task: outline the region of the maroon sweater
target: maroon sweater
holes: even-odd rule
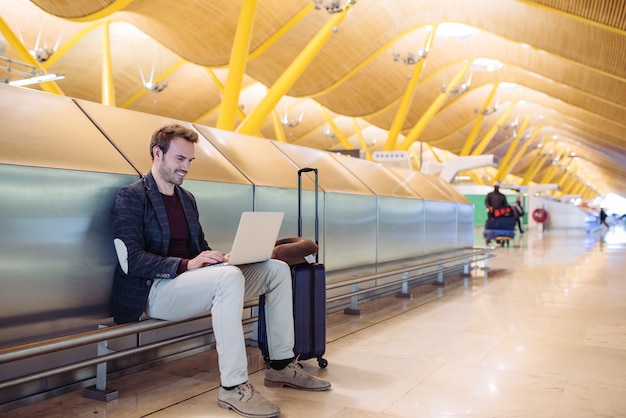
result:
[[[190,256],[189,251],[189,231],[181,203],[176,194],[170,196],[161,194],[167,214],[170,230],[170,238],[168,250],[168,256],[183,258],[177,270],[177,275],[186,271]]]

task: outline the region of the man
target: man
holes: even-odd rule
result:
[[[153,162],[151,170],[145,177],[119,190],[112,209],[114,236],[118,245],[122,242],[127,254],[127,266],[117,266],[114,278],[113,299],[114,318],[116,323],[137,321],[145,310],[148,317],[169,320],[177,320],[198,315],[210,310],[218,355],[221,385],[218,395],[218,405],[248,417],[273,417],[279,415],[279,408],[265,399],[248,381],[246,349],[241,318],[244,300],[263,294],[266,298],[267,329],[271,364],[265,375],[265,386],[284,386],[305,390],[319,391],[330,389],[330,382],[308,375],[295,360],[293,351],[294,339],[290,269],[283,261],[273,260],[241,266],[211,266],[228,260],[229,255],[211,249],[205,240],[194,196],[181,186],[194,158],[198,137],[195,131],[177,124],[163,126],[153,134],[150,146],[150,152]]]
[[[610,227],[607,222],[606,220],[607,218],[607,214],[604,208],[601,208],[599,214],[599,223],[610,229]]]
[[[524,212],[524,208],[521,196],[518,196],[515,202],[512,206],[512,207],[518,228],[520,233],[522,234],[525,232],[522,225],[523,221]]]
[[[494,184],[494,190],[486,195],[485,201],[485,205],[487,208],[489,217],[496,217],[500,216],[506,212],[510,212],[510,208],[505,195],[499,191],[500,183],[501,182],[497,181]]]

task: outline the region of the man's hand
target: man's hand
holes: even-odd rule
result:
[[[189,261],[187,265],[187,269],[191,270],[215,264],[220,263],[227,261],[227,257],[219,251],[208,250],[202,252],[197,256]]]

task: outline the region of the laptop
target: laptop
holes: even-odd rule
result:
[[[243,212],[241,216],[239,224],[230,254],[229,262],[217,264],[215,265],[238,265],[266,261],[270,259],[277,239],[284,215],[284,212]]]

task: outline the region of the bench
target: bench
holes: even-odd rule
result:
[[[104,401],[109,401],[117,398],[117,391],[111,390],[106,387],[107,362],[126,356],[206,335],[212,332],[210,328],[205,330],[142,345],[140,337],[141,333],[162,328],[174,326],[211,316],[207,314],[178,321],[167,321],[151,319],[126,324],[109,326],[100,325],[98,329],[2,349],[0,349],[0,363],[7,363],[82,346],[97,343],[97,354],[92,358],[8,380],[0,382],[0,391],[10,387],[27,383],[77,369],[96,365],[96,387],[86,389],[85,396]],[[135,347],[118,351],[110,350],[106,341],[117,338],[130,335],[137,335]],[[257,318],[245,318],[243,323],[250,323],[255,322]]]
[[[211,328],[145,344],[141,340],[141,333],[162,328],[175,326],[211,316],[208,312],[205,316],[198,316],[178,321],[167,321],[151,319],[120,325],[102,325],[97,329],[6,348],[0,350],[0,364],[11,362],[91,344],[97,344],[97,354],[91,358],[14,378],[0,382],[0,391],[15,386],[24,384],[82,368],[96,366],[95,386],[86,388],[84,396],[103,401],[109,401],[118,398],[118,392],[107,387],[107,362],[131,355],[199,337],[212,334]],[[386,289],[394,286],[402,288],[398,296],[407,297],[409,285],[428,283],[438,286],[446,286],[443,280],[445,273],[463,267],[463,275],[469,276],[472,263],[484,261],[483,268],[486,276],[488,258],[493,257],[491,248],[472,247],[424,257],[417,263],[389,270],[336,281],[327,284],[327,291],[350,286],[352,291],[328,298],[326,302],[333,302],[350,297],[350,307],[343,311],[347,314],[356,314],[361,312],[358,308],[359,297],[378,289]],[[136,334],[136,345],[132,347],[116,351],[110,349],[107,342],[113,339]],[[243,318],[243,324],[254,324],[258,319],[258,298],[246,302],[243,307],[250,310],[250,316]],[[373,287],[361,290],[358,285],[372,281]],[[381,279],[395,276],[401,277],[385,283],[377,283]]]
[[[421,257],[419,263],[379,272],[372,274],[368,274],[347,279],[335,281],[327,285],[327,290],[331,290],[349,286],[351,290],[349,293],[327,298],[327,304],[350,297],[350,307],[343,310],[345,314],[358,315],[362,312],[358,308],[359,297],[369,294],[376,290],[401,285],[401,291],[397,293],[397,297],[410,297],[408,290],[410,282],[414,285],[429,283],[441,287],[445,286],[443,279],[445,274],[458,269],[459,265],[463,265],[463,276],[470,276],[470,270],[472,263],[479,261],[485,261],[483,269],[488,271],[487,261],[492,255],[491,248],[471,247],[431,254]],[[380,279],[393,277],[394,276],[401,276],[400,278],[382,283],[377,283]],[[362,290],[358,285],[373,281],[373,286]]]

